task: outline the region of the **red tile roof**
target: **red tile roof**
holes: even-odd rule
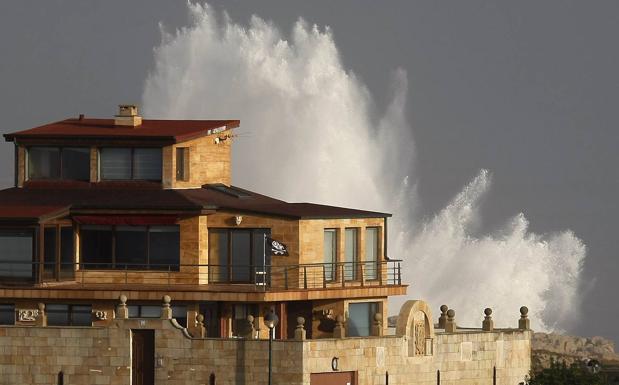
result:
[[[183,189],[177,190],[156,188],[139,185],[130,189],[126,184],[119,186],[112,184],[103,185],[95,183],[72,184],[72,188],[64,188],[50,184],[35,184],[26,188],[11,188],[0,191],[0,221],[7,222],[18,218],[27,219],[44,219],[64,208],[66,213],[92,212],[92,210],[103,213],[111,211],[117,212],[138,210],[145,211],[184,213],[194,215],[205,210],[225,210],[299,219],[304,218],[379,218],[391,216],[390,214],[306,203],[290,203],[242,189],[233,188],[244,196],[238,197],[223,192],[212,186],[195,189]]]
[[[112,139],[121,140],[134,139],[167,141],[176,143],[207,135],[208,131],[216,128],[225,127],[225,130],[238,127],[240,120],[152,120],[144,119],[141,125],[135,127],[127,126],[114,126],[114,119],[98,119],[86,118],[82,119],[72,118],[22,131],[7,134],[3,135],[7,141],[34,139]]]

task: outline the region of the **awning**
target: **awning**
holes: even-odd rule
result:
[[[112,215],[88,215],[86,216],[74,216],[73,220],[80,224],[103,225],[136,225],[140,226],[151,225],[172,225],[177,223],[178,219],[178,215]]]

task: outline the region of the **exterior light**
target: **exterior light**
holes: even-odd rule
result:
[[[274,330],[278,324],[279,320],[278,316],[272,311],[269,311],[264,317],[264,322],[265,326],[269,329],[269,346],[268,351],[269,349],[268,372],[268,385],[272,385],[272,345]]]

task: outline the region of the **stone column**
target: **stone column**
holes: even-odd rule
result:
[[[344,316],[340,315],[339,314],[336,318],[336,325],[333,331],[333,337],[336,338],[345,338],[346,336],[346,332],[344,324]]]
[[[455,312],[452,308],[447,311],[447,319],[445,325],[445,331],[449,333],[455,333],[457,328],[455,320]]]
[[[161,319],[172,319],[172,309],[170,304],[171,302],[171,297],[168,295],[164,295],[162,298],[162,302]]]
[[[438,328],[443,329],[445,328],[445,325],[447,320],[447,316],[448,306],[446,305],[442,305],[440,306],[441,314],[438,320]]]
[[[485,331],[493,331],[494,327],[493,326],[493,321],[491,316],[492,312],[492,308],[486,308],[484,311],[485,317],[482,323],[482,330]]]
[[[306,338],[306,331],[304,328],[305,319],[302,317],[297,317],[297,325],[295,329],[295,340],[305,340]]]
[[[520,311],[521,315],[518,323],[519,329],[524,330],[529,330],[530,328],[530,321],[528,318],[528,308],[525,306],[521,306]]]
[[[128,309],[126,304],[127,300],[127,296],[123,294],[119,296],[119,303],[116,310],[116,314],[115,318],[120,319],[127,319],[128,317]]]
[[[377,312],[374,316],[374,321],[371,330],[371,335],[374,336],[383,336],[382,318],[382,314]]]
[[[35,320],[35,325],[38,326],[43,327],[47,326],[47,316],[45,312],[45,304],[43,303],[39,303],[38,306],[38,314]]]

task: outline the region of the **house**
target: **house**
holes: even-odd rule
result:
[[[387,336],[388,297],[406,294],[407,286],[402,282],[401,261],[389,258],[387,240],[389,214],[308,203],[290,203],[231,185],[231,151],[238,120],[149,120],[140,118],[135,105],[121,105],[114,119],[74,118],[4,135],[15,147],[15,187],[0,191],[0,325],[0,340],[5,346],[0,355],[0,373],[8,373],[7,383],[183,384],[196,378],[212,384],[264,383],[266,339],[275,338],[274,383],[322,384],[333,383],[389,383],[389,366],[392,384],[405,382],[410,365],[403,357],[391,363],[390,356],[418,357],[417,369],[427,383],[433,383],[442,363],[433,356],[442,352],[429,309],[424,302],[406,303],[395,336]],[[527,370],[526,352],[530,335],[526,328],[491,334],[493,342],[511,340],[507,350],[518,355],[518,360],[500,364],[506,378],[521,378]],[[473,359],[475,348],[483,339],[471,331],[460,338],[473,338],[459,357]],[[275,314],[278,320],[271,330],[264,323]],[[489,367],[474,376],[488,378]],[[360,351],[365,361],[346,354]]]

